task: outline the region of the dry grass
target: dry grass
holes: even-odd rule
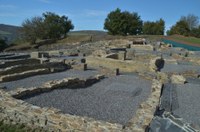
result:
[[[106,58],[95,57],[89,56],[91,57],[87,57],[86,60],[87,63],[90,67],[90,65],[96,67],[105,67],[111,70],[111,71],[115,71],[116,68],[118,68],[121,70],[119,71],[126,72],[136,72],[143,71],[143,72],[147,70],[148,68],[148,64],[142,63],[144,62],[134,61],[130,61],[126,60],[126,61],[121,60],[117,60]]]

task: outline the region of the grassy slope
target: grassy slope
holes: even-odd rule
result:
[[[10,35],[11,33],[4,31],[0,30],[0,35]]]
[[[190,37],[186,37],[178,35],[174,35],[172,36],[168,36],[164,38],[168,39],[179,42],[186,44],[197,45],[199,45],[200,47],[200,38]]]
[[[5,38],[7,38],[7,42],[10,44],[11,43],[18,38],[19,38],[20,34],[19,32],[20,32],[21,27],[15,26],[10,25],[0,24],[0,37]]]
[[[164,36],[154,35],[143,35],[135,36],[137,35],[129,36],[121,36],[115,35],[117,36],[107,35],[107,33],[103,31],[91,30],[83,30],[81,31],[75,31],[69,32],[67,38],[59,40],[55,43],[51,44],[52,46],[55,45],[71,45],[72,43],[81,42],[91,42],[91,38],[92,36],[92,41],[108,40],[121,39],[125,39],[132,40],[139,37],[140,38],[148,38],[152,40],[159,40]],[[33,46],[26,42],[22,42],[24,41],[17,43],[16,45],[9,48],[6,50],[31,50]]]

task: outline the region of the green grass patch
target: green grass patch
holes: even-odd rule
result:
[[[190,37],[176,36],[171,36],[168,38],[171,38],[175,40],[182,41],[194,44],[200,44],[200,38]]]
[[[21,124],[14,125],[10,125],[6,124],[1,121],[0,124],[0,132],[43,132],[45,131],[40,128],[34,128],[34,129]]]

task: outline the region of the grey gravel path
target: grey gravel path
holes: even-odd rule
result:
[[[24,99],[26,101],[35,105],[43,107],[54,107],[60,109],[62,112],[74,115],[85,116],[92,117],[96,119],[103,120],[116,123],[126,124],[134,115],[138,107],[141,102],[146,100],[149,95],[151,91],[151,82],[146,80],[141,79],[134,75],[123,75],[107,78],[95,84],[90,87],[83,89],[63,89],[55,90],[51,92],[42,94]]]
[[[33,87],[40,86],[44,83],[48,81],[59,79],[62,79],[68,77],[74,77],[83,78],[87,78],[91,76],[97,75],[98,73],[98,71],[94,70],[81,71],[79,70],[68,70],[64,72],[55,73],[51,74],[39,75],[15,81],[8,82],[2,83],[0,83],[0,87],[6,86],[5,87],[8,89],[6,90],[10,90],[21,87],[28,88]]]

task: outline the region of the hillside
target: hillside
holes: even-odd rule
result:
[[[7,40],[8,43],[11,43],[15,40],[20,36],[20,27],[11,25],[0,24],[0,37]]]
[[[81,30],[79,31],[72,31],[68,34],[71,35],[105,35],[108,33],[104,31],[94,30]]]
[[[171,36],[166,36],[162,38],[169,40],[170,40],[184,44],[194,46],[196,46],[200,47],[200,38],[191,37],[187,37],[179,35],[173,35]]]

